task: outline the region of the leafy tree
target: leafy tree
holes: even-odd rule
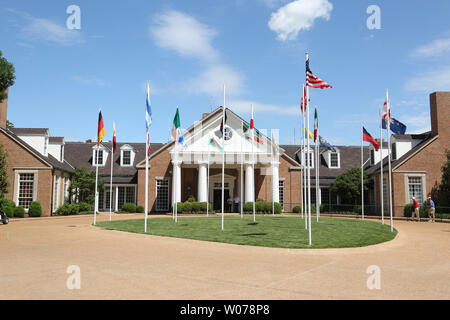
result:
[[[7,155],[6,151],[4,151],[3,147],[0,143],[0,199],[4,197],[4,195],[8,193],[8,188],[9,184],[8,180],[6,164],[6,159]]]
[[[81,168],[76,168],[73,176],[71,185],[69,191],[71,200],[74,195],[75,199],[75,202],[86,202],[90,204],[94,204],[95,200],[95,185],[96,173],[94,172],[89,173],[86,167]],[[104,182],[100,179],[98,181],[98,190],[102,190],[104,186]]]
[[[432,192],[432,198],[438,202],[440,206],[450,206],[450,150],[446,150],[447,158],[447,159],[446,163],[442,166],[441,170],[442,172],[442,176],[440,185],[434,188]]]
[[[7,128],[11,129],[14,128],[14,124],[12,123],[8,120],[7,119],[6,124]]]
[[[0,50],[0,102],[1,102],[7,98],[7,95],[6,90],[13,85],[14,85],[15,77],[15,69],[12,63],[8,62],[3,56],[2,58],[2,53]]]
[[[343,173],[335,179],[330,188],[331,192],[340,196],[342,203],[347,204],[357,204],[361,198],[361,168],[352,168]],[[367,191],[371,182],[368,177],[367,173],[364,171],[364,191]]]

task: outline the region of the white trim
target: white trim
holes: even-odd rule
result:
[[[19,206],[19,199],[20,181],[19,176],[20,178],[20,174],[34,174],[33,185],[33,193],[32,202],[36,201],[37,199],[38,187],[38,171],[34,170],[16,170],[14,173],[14,189],[13,200],[16,204],[16,206]],[[28,212],[27,208],[25,211]]]
[[[416,199],[419,203],[419,205],[425,201],[427,197],[426,190],[426,174],[420,173],[414,173],[410,172],[412,173],[404,174],[405,192],[405,204],[407,204],[411,203],[409,191],[409,179],[407,178],[414,177],[420,177],[421,178],[422,186],[422,199]]]

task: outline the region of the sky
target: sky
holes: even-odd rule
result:
[[[273,0],[109,1],[97,0],[23,1],[0,0],[0,49],[6,59],[15,65],[16,81],[9,94],[8,119],[17,127],[49,128],[52,136],[63,136],[70,142],[96,138],[98,112],[101,107],[109,141],[112,134],[112,122],[116,122],[117,138],[119,142],[145,142],[145,83],[150,81],[153,122],[150,133],[152,142],[167,142],[177,106],[179,106],[182,128],[189,128],[206,113],[223,104],[223,84],[226,84],[226,106],[246,119],[250,119],[251,103],[255,109],[255,126],[259,129],[280,129],[280,144],[300,143],[300,105],[301,87],[305,80],[305,52],[309,52],[311,69],[314,74],[332,85],[332,89],[310,89],[311,107],[318,107],[320,134],[334,145],[361,145],[361,123],[375,138],[379,137],[379,111],[383,104],[388,89],[394,117],[408,126],[407,134],[430,131],[429,96],[433,91],[450,91],[450,0],[421,1],[417,0],[347,0]],[[73,4],[80,8],[80,29],[69,29],[66,22],[76,22],[66,10]],[[378,5],[379,11],[368,10],[371,5]],[[315,112],[311,111],[311,127]]]

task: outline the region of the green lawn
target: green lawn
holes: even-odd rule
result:
[[[252,217],[234,217],[227,216],[225,220],[225,230],[221,232],[221,217],[179,217],[177,225],[171,218],[149,218],[148,234],[161,236],[245,245],[281,248],[308,248],[308,233],[305,229],[303,220],[298,217],[277,217],[259,216],[255,224]],[[313,248],[342,248],[367,246],[393,240],[398,232],[390,233],[390,226],[375,222],[350,219],[328,218],[321,218],[320,222],[312,221],[312,228]],[[132,220],[106,222],[97,223],[100,228],[136,233],[144,233],[144,219]]]

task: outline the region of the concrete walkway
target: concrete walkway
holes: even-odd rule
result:
[[[400,232],[397,238],[391,242],[364,248],[313,250],[301,250],[249,247],[182,239],[167,238],[104,230],[91,226],[92,216],[16,220],[5,226],[0,224],[0,299],[450,299],[450,225],[395,221],[395,226]],[[81,290],[67,290],[66,283],[69,276],[66,272],[69,265],[78,265],[81,271]],[[369,276],[366,271],[370,265],[378,265],[381,271],[381,290],[368,290],[366,283]],[[142,218],[142,215],[114,215],[113,220]],[[108,220],[108,214],[100,214],[98,221]]]

